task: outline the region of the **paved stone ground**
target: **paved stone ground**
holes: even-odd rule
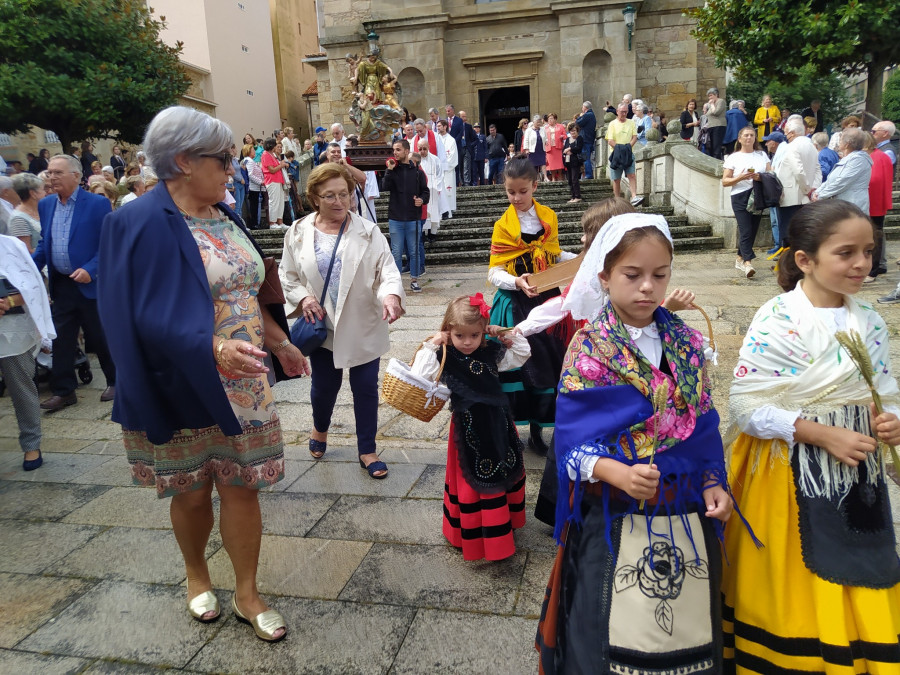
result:
[[[536,657],[532,645],[543,589],[554,553],[550,530],[531,517],[517,536],[518,554],[502,563],[467,563],[441,536],[441,502],[449,413],[443,410],[430,425],[411,419],[382,404],[378,447],[391,472],[385,481],[372,481],[355,462],[352,405],[346,382],[338,402],[325,459],[313,462],[305,448],[311,417],[308,379],[277,385],[276,394],[286,438],[287,478],[261,495],[264,530],[259,576],[261,589],[286,618],[292,632],[276,646],[260,642],[228,612],[215,624],[202,625],[189,619],[184,607],[184,574],[168,515],[168,500],[157,500],[154,490],[132,486],[118,427],[109,420],[111,405],[98,402],[103,377],[95,363],[96,381],[79,391],[79,404],[44,418],[44,467],[24,474],[10,398],[0,398],[0,656],[0,673],[156,673],[166,669],[205,673],[535,673]],[[715,399],[724,417],[731,371],[743,335],[758,305],[778,291],[767,265],[760,263],[757,278],[746,281],[733,268],[733,253],[680,254],[673,284],[694,290],[712,319],[722,358],[715,374]],[[390,356],[410,359],[417,343],[437,329],[448,299],[464,293],[487,292],[484,267],[433,268],[423,280],[424,292],[408,298],[409,314],[394,326]],[[234,577],[216,532],[207,548],[213,580],[223,606],[229,601]],[[526,451],[528,503],[536,498],[543,460]],[[861,297],[871,300],[890,291],[897,275],[862,290]],[[896,335],[900,306],[880,307]],[[900,521],[900,490],[892,485],[896,524]],[[696,311],[685,317],[706,333],[705,323]],[[900,339],[894,338],[892,353],[897,364]]]

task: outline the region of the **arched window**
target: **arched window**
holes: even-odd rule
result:
[[[582,75],[583,81],[583,100],[592,102],[595,112],[603,109],[607,100],[614,101],[618,99],[612,89],[610,78],[611,72],[611,55],[606,51],[599,48],[588,53],[584,58]]]
[[[398,80],[401,90],[401,105],[411,112],[410,113],[423,119],[427,117],[426,113],[427,109],[425,102],[426,98],[425,93],[425,81],[423,73],[418,69],[414,67],[406,67],[398,75]]]

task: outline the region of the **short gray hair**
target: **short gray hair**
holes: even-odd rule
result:
[[[428,109],[428,114],[432,114],[433,113],[437,115],[439,115],[439,112],[437,108],[433,107],[432,107]]]
[[[341,123],[337,122],[333,124],[332,124],[330,128],[332,132],[337,128],[343,131],[344,129]]]
[[[74,156],[67,154],[57,154],[50,158],[49,162],[60,159],[65,160],[69,165],[71,172],[81,175],[83,172],[83,168],[80,161]]]
[[[11,186],[18,196],[23,202],[30,200],[30,190],[38,190],[44,187],[43,181],[35,175],[28,173],[19,173],[12,177],[11,182]]]
[[[423,125],[423,126],[427,123],[421,118],[416,118],[412,123],[414,127],[418,125]]]
[[[785,133],[791,132],[799,136],[805,135],[806,129],[804,121],[802,119],[796,119],[792,115],[785,124],[784,129]]]
[[[817,148],[822,149],[829,145],[829,138],[827,133],[823,132],[816,132],[811,138],[812,141]]]
[[[9,189],[13,189],[13,185],[12,180],[10,177],[4,175],[0,175],[0,192],[3,192]]]
[[[532,118],[532,123],[540,121],[543,121],[543,119],[541,115],[539,114],[535,114]]]
[[[742,102],[741,100],[732,100],[730,104],[730,109],[735,109],[739,108],[739,107]]]
[[[853,151],[859,151],[863,149],[865,142],[865,136],[867,132],[863,131],[862,129],[850,127],[842,131],[841,144],[847,146],[848,150]]]
[[[875,124],[873,128],[876,127],[882,128],[886,132],[892,137],[896,132],[896,127],[894,123],[888,120],[884,120]]]
[[[626,101],[630,103],[633,99],[633,95],[628,93],[627,93],[623,95],[623,101]]]
[[[206,154],[214,155],[223,154],[228,151],[233,143],[233,133],[227,124],[202,112],[182,106],[172,106],[158,113],[147,128],[143,143],[146,156],[160,180],[171,180],[182,173],[175,160],[177,155],[184,155],[195,157]]]
[[[592,103],[589,101],[584,101],[582,105],[584,107],[591,111],[592,108]]]
[[[719,92],[718,88],[714,87],[710,87],[707,92],[707,96],[711,95],[709,94],[713,94],[717,96],[719,96]]]

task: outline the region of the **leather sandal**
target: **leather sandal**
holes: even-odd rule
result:
[[[388,473],[388,467],[384,462],[379,460],[372,462],[367,466],[362,459],[359,459],[359,463],[362,468],[366,469],[371,478],[376,479],[382,479],[387,477]],[[375,474],[380,471],[384,471],[384,473],[379,475]]]
[[[220,616],[220,606],[217,596],[211,591],[207,591],[187,601],[187,605],[190,615],[196,620],[202,623],[208,623],[216,621]],[[203,616],[211,612],[215,612],[214,616],[207,618]]]
[[[238,609],[235,596],[232,596],[232,609],[236,618],[240,621],[251,625],[255,633],[259,639],[269,642],[275,642],[279,641],[285,637],[287,633],[287,628],[283,616],[277,610],[271,609],[262,612],[251,619],[247,617]],[[275,637],[275,633],[280,629],[284,629],[280,636]]]
[[[323,457],[327,449],[327,441],[321,441],[310,438],[309,441],[309,451],[312,457],[316,459],[319,459]]]

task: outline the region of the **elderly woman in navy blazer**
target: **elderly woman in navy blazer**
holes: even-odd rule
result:
[[[201,622],[216,620],[221,612],[206,565],[205,548],[213,525],[212,488],[220,495],[220,533],[234,568],[236,583],[231,607],[238,619],[251,623],[258,638],[273,642],[287,633],[282,615],[268,607],[257,591],[256,575],[262,528],[257,491],[284,478],[284,462],[281,429],[267,373],[296,376],[310,373],[305,357],[289,342],[283,304],[261,302],[258,296],[265,276],[262,254],[238,216],[222,202],[233,167],[229,150],[234,141],[231,130],[223,122],[189,108],[171,107],[158,114],[148,127],[143,148],[161,181],[157,188],[106,217],[101,238],[99,303],[102,321],[121,375],[112,417],[122,425],[125,446],[136,484],[155,485],[160,497],[172,496],[171,517],[175,534],[186,564],[188,613]]]

